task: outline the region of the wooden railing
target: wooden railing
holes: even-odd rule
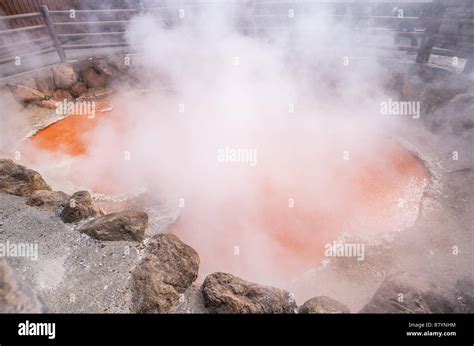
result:
[[[448,25],[457,26],[474,23],[474,2],[461,0],[462,5],[461,10],[454,8],[455,1],[439,0],[417,0],[401,2],[351,0],[301,0],[283,1],[261,0],[227,0],[225,6],[240,6],[245,14],[240,28],[251,34],[258,34],[259,31],[291,26],[292,22],[305,15],[306,8],[328,7],[332,9],[332,16],[337,20],[348,20],[356,30],[361,30],[368,35],[386,35],[388,44],[381,47],[410,52],[417,55],[416,62],[426,64],[431,54],[469,59],[464,71],[471,72],[474,47],[474,28],[472,34],[454,33],[445,32],[446,14],[454,13],[452,21],[448,15]],[[138,4],[135,8],[83,10],[78,9],[50,11],[47,6],[40,6],[38,12],[0,17],[0,23],[13,19],[28,18],[42,18],[43,24],[0,31],[0,40],[5,41],[0,47],[0,64],[15,63],[18,59],[49,55],[55,51],[60,62],[68,62],[68,51],[80,49],[90,49],[116,47],[128,47],[123,35],[131,18],[141,13],[152,13],[163,17],[169,25],[177,25],[180,15],[191,12],[194,7],[199,6],[223,5],[223,1],[196,1],[190,2],[183,1],[173,6],[148,7]],[[38,38],[24,40],[16,39],[37,31],[44,33]],[[402,45],[400,38],[410,38],[411,45]],[[403,4],[403,8],[396,8],[396,4]],[[52,58],[46,63],[55,63]],[[411,11],[415,13],[404,14]]]

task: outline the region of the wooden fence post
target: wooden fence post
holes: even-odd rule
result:
[[[40,5],[40,10],[43,16],[44,21],[48,29],[49,34],[51,37],[58,54],[61,61],[62,62],[66,62],[67,58],[65,52],[63,48],[60,40],[55,29],[54,24],[51,19],[48,8],[46,5]]]
[[[416,63],[424,63],[428,62],[431,52],[436,40],[434,36],[438,31],[441,23],[441,17],[443,13],[443,9],[440,5],[439,0],[434,0],[428,12],[425,20],[426,20],[425,32],[423,36],[419,51],[416,58]]]
[[[248,34],[252,35],[256,35],[258,33],[256,15],[255,17],[256,11],[256,3],[252,0],[244,0],[242,3],[243,14],[245,19],[244,24],[244,25],[252,27],[251,28],[251,30],[246,29]]]
[[[472,74],[470,73],[474,72],[474,57],[471,57],[467,59],[465,66],[463,70],[463,73],[466,74]]]
[[[138,9],[138,14],[141,15],[145,14],[146,10],[142,2],[141,1],[136,4],[137,11]]]

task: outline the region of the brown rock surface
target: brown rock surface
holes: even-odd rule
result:
[[[342,303],[332,298],[324,296],[318,296],[320,297],[315,297],[308,300],[303,305],[298,308],[298,313],[304,314],[319,313],[349,313],[350,311],[348,307]]]
[[[437,281],[419,274],[401,273],[387,277],[383,282],[372,298],[363,308],[360,312],[365,313],[446,313],[455,312],[456,308],[456,303],[453,298],[438,285]]]
[[[62,102],[65,100],[70,101],[74,100],[74,98],[69,91],[60,89],[59,89],[55,91],[53,95],[53,99],[58,102]]]
[[[100,208],[95,205],[89,192],[85,191],[78,191],[71,196],[67,202],[65,207],[62,211],[60,216],[63,221],[67,223],[71,223],[90,218],[95,217],[102,216],[103,212]]]
[[[47,100],[42,100],[35,103],[39,106],[39,107],[51,109],[56,109],[58,101],[52,100],[54,99],[51,99]]]
[[[115,77],[118,73],[119,72],[106,61],[108,60],[102,59],[94,59],[93,64],[94,68],[100,73],[108,77]]]
[[[90,221],[83,225],[79,230],[81,232],[86,234],[95,239],[107,241],[116,241],[120,240],[129,241],[143,241],[145,238],[145,231],[148,225],[148,216],[145,212],[133,211],[124,211],[106,215]]]
[[[44,99],[45,95],[40,91],[27,86],[22,85],[18,84],[8,84],[8,87],[13,94],[16,99],[21,102],[26,102],[39,101]]]
[[[27,199],[26,204],[32,206],[40,207],[41,209],[53,211],[65,206],[70,196],[61,191],[39,190],[33,192],[29,198]]]
[[[48,311],[42,300],[30,291],[17,277],[11,268],[7,263],[5,259],[0,258],[0,313],[43,313]]]
[[[86,85],[82,82],[78,82],[71,87],[70,90],[71,95],[75,97],[78,97],[82,95],[86,89]]]
[[[107,81],[105,76],[102,74],[98,72],[93,68],[92,68],[85,70],[82,74],[83,79],[85,84],[90,88],[103,88],[107,85]]]
[[[51,190],[50,186],[45,182],[39,173],[20,165],[15,164],[13,160],[5,159],[0,159],[0,192],[3,192],[20,196],[30,196],[35,190]]]
[[[131,284],[132,292],[132,310],[139,313],[161,313],[168,312],[172,306],[178,302],[181,296],[192,284],[197,279],[199,264],[199,257],[195,250],[185,244],[174,235],[170,234],[159,234],[150,239],[145,252],[145,256],[140,264],[135,267],[132,272]]]
[[[74,85],[78,80],[79,76],[78,75],[72,66],[64,64],[65,65],[59,65],[55,66],[52,70],[53,72],[53,76],[56,87],[60,89],[67,89]]]
[[[277,288],[264,286],[246,281],[230,274],[217,272],[207,276],[203,283],[202,288],[206,308],[212,313],[295,313],[297,306],[294,299],[290,293]]]
[[[40,72],[36,77],[36,79],[37,89],[50,98],[53,94],[55,89],[55,84],[53,74],[51,70],[47,70]]]

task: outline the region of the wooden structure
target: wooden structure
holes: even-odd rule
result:
[[[417,54],[417,63],[427,63],[431,54],[468,59],[464,71],[469,72],[473,71],[474,41],[474,0],[406,0],[402,1],[370,0],[290,0],[226,0],[225,6],[236,6],[243,10],[246,15],[240,26],[247,32],[254,33],[279,26],[287,27],[310,10],[314,10],[322,7],[327,8],[337,20],[344,20],[368,35],[386,35],[387,46],[399,50]],[[158,0],[127,1],[123,0],[105,0],[101,2],[85,0],[0,0],[0,9],[8,15],[0,16],[0,64],[14,63],[16,59],[49,54],[56,52],[60,62],[68,61],[67,52],[71,50],[113,47],[128,47],[123,35],[129,20],[140,13],[147,12],[163,17],[168,25],[178,25],[180,11],[202,6],[222,6],[225,2],[200,0],[184,1],[165,2]],[[402,38],[410,38],[410,45],[403,45]]]

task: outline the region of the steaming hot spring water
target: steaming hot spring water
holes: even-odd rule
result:
[[[134,193],[137,186],[149,187],[151,196],[167,195],[167,202],[178,208],[180,216],[165,231],[174,233],[197,251],[201,259],[200,277],[219,271],[231,273],[247,280],[283,288],[292,288],[289,283],[299,279],[307,272],[340,255],[349,255],[336,246],[347,233],[358,240],[359,248],[351,255],[356,263],[366,255],[360,247],[378,236],[404,230],[415,221],[428,173],[422,163],[395,140],[376,134],[371,140],[364,134],[347,136],[348,129],[335,127],[306,131],[305,126],[297,124],[254,134],[252,144],[244,148],[231,138],[211,141],[206,133],[193,133],[203,145],[194,147],[182,138],[191,135],[180,127],[183,123],[170,121],[165,115],[156,115],[155,121],[162,123],[162,132],[151,135],[147,152],[137,152],[134,145],[126,142],[127,134],[139,116],[121,105],[121,99],[110,99],[98,103],[96,116],[71,115],[38,132],[25,146],[26,160],[36,164],[45,159],[60,177],[50,182],[55,189],[68,189],[59,183],[64,177],[72,187],[69,192],[85,189],[111,197],[125,193]],[[310,298],[314,292],[294,291],[298,299]],[[150,212],[149,204],[145,209],[152,219],[163,217]],[[143,172],[141,167],[153,167],[150,172]],[[101,112],[110,105],[113,111]],[[161,155],[166,155],[166,161],[157,159]],[[145,164],[156,159],[156,164]],[[167,138],[160,143],[159,136]],[[164,142],[168,147],[159,147]]]

